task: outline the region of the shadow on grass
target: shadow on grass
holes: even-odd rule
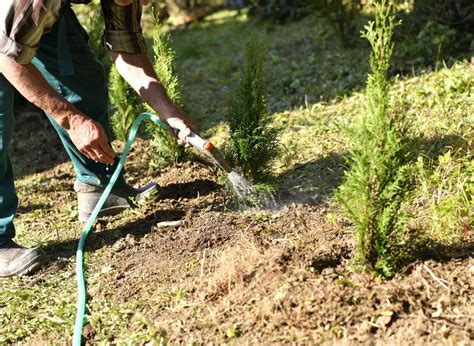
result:
[[[458,135],[447,135],[440,137],[436,137],[429,140],[423,139],[418,139],[413,142],[413,146],[416,148],[414,152],[415,160],[417,156],[421,156],[428,159],[434,163],[438,161],[439,156],[444,154],[447,150],[451,149],[455,151],[458,149],[465,148],[469,145],[466,139]]]
[[[35,211],[36,210],[45,210],[50,208],[50,205],[46,203],[30,203],[27,205],[19,205],[17,212],[19,214],[24,214]]]
[[[283,173],[277,177],[277,181],[281,188],[281,192],[279,197],[280,203],[287,204],[298,202],[317,205],[333,195],[342,182],[342,179],[346,170],[344,154],[331,153],[324,157],[307,162],[303,164],[297,164],[291,169]]]

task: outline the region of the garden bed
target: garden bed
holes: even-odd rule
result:
[[[87,344],[201,343],[266,344],[278,343],[469,344],[474,338],[473,300],[474,280],[474,238],[469,218],[464,229],[446,229],[445,242],[417,254],[389,281],[360,272],[355,264],[355,232],[332,197],[346,170],[347,139],[344,129],[353,122],[363,103],[361,92],[366,79],[367,46],[343,47],[325,21],[315,15],[285,26],[253,23],[231,13],[221,11],[198,26],[171,33],[178,57],[177,66],[184,87],[183,96],[206,137],[221,146],[227,134],[225,125],[226,97],[235,84],[245,37],[258,30],[268,44],[270,77],[268,102],[283,150],[274,168],[279,188],[279,206],[273,210],[239,209],[224,185],[225,177],[202,157],[159,170],[150,167],[151,152],[148,140],[137,139],[126,165],[128,181],[138,187],[156,180],[162,187],[157,199],[118,216],[100,219],[87,242],[85,257],[90,313],[85,331]],[[76,305],[75,251],[82,226],[77,220],[73,170],[51,126],[43,116],[22,114],[16,116],[16,131],[11,151],[20,203],[16,224],[19,243],[43,247],[50,257],[50,264],[34,276],[0,281],[0,344],[70,344]],[[443,181],[464,182],[470,157],[469,138],[472,128],[473,63],[462,61],[434,71],[421,69],[394,79],[391,100],[396,111],[409,113],[421,135],[421,155],[430,160]],[[412,231],[424,232],[426,226],[438,225],[432,210],[433,189],[445,190],[448,197],[457,192],[427,181],[428,191],[415,207],[419,213]],[[449,226],[459,221],[452,211]],[[453,155],[439,160],[449,149]],[[117,151],[123,147],[116,141]]]
[[[472,257],[472,242],[462,249],[447,249],[443,252],[433,252],[430,258],[413,262],[392,280],[385,281],[357,272],[352,261],[355,252],[353,230],[342,218],[333,216],[337,211],[334,206],[316,199],[300,203],[281,201],[280,208],[271,211],[237,210],[213,167],[200,162],[188,162],[164,169],[160,172],[144,167],[149,150],[146,141],[138,140],[127,163],[129,180],[138,185],[157,179],[161,186],[160,198],[120,217],[100,219],[94,234],[89,237],[86,263],[89,280],[90,305],[92,316],[85,332],[90,344],[106,340],[114,342],[165,339],[171,342],[221,343],[233,340],[237,343],[312,342],[343,340],[354,342],[370,341],[412,344],[468,341],[473,338],[472,300],[474,261]],[[76,241],[63,239],[48,245],[53,263],[40,273],[20,281],[21,285],[40,285],[46,292],[54,289],[47,281],[65,271],[73,282],[72,256]],[[27,199],[70,199],[73,180],[68,162],[40,173],[43,189],[33,190]],[[67,335],[43,334],[47,328],[27,337],[34,345],[38,339],[48,342],[68,339]],[[60,213],[51,212],[48,217],[36,221],[36,226],[47,230],[52,219],[60,219]],[[163,222],[181,220],[178,226],[163,226]],[[68,295],[72,309],[75,294],[72,290]],[[77,233],[80,226],[73,222]]]

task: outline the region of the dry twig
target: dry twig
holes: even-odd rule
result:
[[[424,264],[422,264],[422,268],[426,270],[431,276],[434,280],[444,288],[448,290],[449,290],[449,286],[447,286],[447,281],[436,276],[437,275]]]
[[[204,272],[204,266],[205,262],[206,252],[207,249],[204,249],[203,254],[202,261],[201,259],[200,275],[200,279],[202,279]]]

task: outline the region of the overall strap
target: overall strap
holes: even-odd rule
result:
[[[67,32],[66,17],[66,13],[70,7],[71,0],[68,0],[64,6],[61,11],[58,31],[57,44],[57,58],[59,71],[61,76],[69,76],[73,74],[74,70],[71,54],[69,48]]]

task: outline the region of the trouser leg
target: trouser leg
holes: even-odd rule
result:
[[[64,15],[65,24],[62,29],[59,21],[53,30],[43,36],[36,57],[33,62],[52,87],[78,108],[82,112],[101,124],[111,139],[111,134],[108,116],[108,96],[106,76],[104,68],[92,52],[87,42],[87,34],[80,25],[73,11],[69,9]],[[80,182],[97,186],[105,186],[116,167],[95,162],[81,153],[72,142],[67,132],[62,128],[48,115],[50,121],[60,137],[63,144],[73,163],[77,178]],[[64,55],[69,54],[70,66],[64,67]],[[67,35],[60,33],[63,29],[67,30]],[[123,177],[118,183],[123,183]]]
[[[15,236],[15,231],[13,221],[18,205],[18,198],[15,189],[13,171],[8,152],[9,145],[11,141],[14,125],[13,105],[14,101],[14,88],[1,73],[0,75],[0,245]]]

